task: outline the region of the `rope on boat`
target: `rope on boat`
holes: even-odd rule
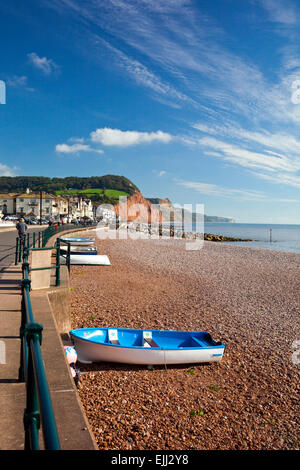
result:
[[[162,349],[164,352],[164,362],[166,372],[168,369],[167,370],[166,360],[166,356],[165,349],[163,346]]]

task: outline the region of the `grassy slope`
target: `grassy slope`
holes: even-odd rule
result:
[[[127,193],[123,191],[111,189],[105,189],[105,190],[97,188],[88,188],[90,189],[76,190],[78,189],[64,190],[56,191],[56,194],[64,196],[65,195],[80,195],[80,194],[88,196],[97,195],[105,195],[112,199],[117,199],[121,196],[126,196],[130,197],[131,196]]]

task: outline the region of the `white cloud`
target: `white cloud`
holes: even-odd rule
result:
[[[55,148],[57,153],[71,154],[78,153],[83,151],[85,152],[89,152],[104,153],[102,152],[104,151],[91,148],[89,145],[78,143],[70,145],[63,143],[65,144],[57,144]]]
[[[22,88],[28,91],[35,91],[32,87],[28,87],[28,80],[27,76],[20,76],[15,75],[7,77],[6,82],[7,86],[15,88]]]
[[[281,1],[283,0],[261,0],[261,5],[265,8],[269,15],[270,20],[276,23],[280,23],[288,26],[296,24],[298,19],[298,15],[294,4],[293,4],[287,0]]]
[[[223,197],[240,200],[246,200],[266,202],[299,202],[299,201],[292,199],[273,198],[260,191],[239,189],[228,188],[214,184],[199,182],[185,181],[177,182],[178,185],[183,186],[187,188],[192,189],[202,194],[212,196]]]
[[[45,57],[39,57],[36,53],[32,52],[32,53],[27,54],[29,61],[33,66],[41,71],[46,75],[49,75],[54,72],[59,70],[59,66],[51,59],[49,59]]]
[[[260,152],[250,151],[244,148],[210,137],[204,137],[199,140],[199,144],[205,147],[211,148],[215,151],[222,152],[218,154],[225,160],[232,162],[245,167],[252,168],[266,169],[272,171],[276,170],[295,171],[294,165],[285,157],[280,157]]]
[[[73,142],[80,143],[84,143],[84,140],[86,140],[82,137],[72,137],[68,139],[68,141]]]
[[[123,69],[137,84],[147,88],[154,92],[155,99],[170,106],[179,108],[184,102],[194,105],[196,102],[185,94],[177,89],[167,81],[160,78],[157,73],[155,73],[139,61],[130,57],[126,54],[103,39],[102,37],[94,35],[92,36],[93,46],[97,45],[102,51],[105,47],[112,55],[113,60],[112,62],[119,68]]]
[[[161,131],[153,132],[124,131],[118,129],[104,128],[100,128],[95,131],[91,132],[91,138],[93,142],[100,143],[105,146],[115,146],[124,147],[146,143],[148,144],[154,142],[168,143],[172,140],[172,136],[169,134]]]
[[[6,81],[6,82],[8,86],[17,87],[23,87],[27,85],[27,77],[25,76],[17,76],[16,75],[9,77]]]
[[[0,176],[16,176],[16,171],[19,169],[16,167],[12,167],[12,168],[4,164],[1,164],[0,162]]]
[[[127,79],[148,89],[151,98],[173,107],[188,106],[194,112],[196,108],[204,123],[198,123],[198,130],[206,136],[184,135],[182,142],[193,147],[200,146],[206,156],[241,166],[259,177],[269,181],[298,187],[300,166],[300,142],[299,138],[300,106],[291,101],[293,91],[292,84],[300,75],[299,43],[297,34],[300,16],[297,2],[288,0],[251,0],[251,11],[260,16],[259,21],[250,25],[252,30],[270,34],[281,33],[281,42],[274,40],[274,48],[267,62],[263,61],[261,55],[245,48],[231,47],[238,39],[234,31],[225,30],[218,19],[210,17],[202,6],[193,0],[109,0],[102,2],[97,0],[44,0],[68,19],[72,16],[82,24],[80,39],[82,49],[90,51],[90,56],[104,66],[113,67]],[[104,145],[127,146],[153,141],[153,134],[103,128],[91,133],[91,140]],[[97,27],[105,34],[96,35]],[[250,13],[246,22],[252,22]]]
[[[274,150],[264,150],[267,152],[284,158],[283,153],[285,153],[287,158],[292,158],[292,155],[300,156],[300,140],[299,140],[291,134],[286,133],[272,132],[274,133],[265,130],[261,131],[251,131],[242,128],[236,123],[225,123],[221,125],[212,125],[202,124],[201,122],[193,125],[192,127],[202,133],[220,137],[238,140],[249,145],[252,143]],[[197,141],[197,138],[193,140],[194,145]]]
[[[203,149],[203,153],[208,156],[216,157],[247,168],[258,178],[277,184],[296,187],[300,187],[300,141],[291,134],[283,133],[273,133],[265,131],[250,131],[242,128],[235,123],[231,122],[221,125],[211,125],[200,123],[193,124],[193,128],[205,135],[200,137],[196,135],[188,138],[196,145],[200,145]]]
[[[283,173],[268,174],[257,172],[253,172],[253,174],[261,179],[275,183],[278,185],[287,185],[285,186],[300,188],[300,176]]]
[[[124,76],[134,80],[138,84],[151,90],[151,97],[162,103],[175,107],[189,106],[210,113],[213,108],[220,117],[229,112],[247,119],[272,123],[285,121],[300,122],[300,107],[291,106],[288,76],[282,74],[282,67],[272,69],[272,79],[263,73],[263,68],[256,63],[253,54],[240,53],[225,46],[232,38],[215,18],[209,16],[198,2],[190,0],[109,0],[102,2],[99,9],[99,0],[44,0],[52,8],[65,15],[68,21],[71,15],[81,22],[84,32],[79,36],[90,44],[84,50],[89,49],[92,59],[124,71]],[[280,21],[280,26],[293,24],[298,18],[295,6],[287,0],[253,0],[257,5],[261,5],[275,21]],[[94,26],[107,34],[96,35]],[[292,61],[296,59],[292,51]]]

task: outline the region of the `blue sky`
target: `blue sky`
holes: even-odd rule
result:
[[[206,214],[232,217],[238,222],[269,223],[300,223],[300,3],[294,0],[29,0],[25,2],[0,0],[0,23],[1,56],[0,79],[6,84],[6,104],[0,104],[0,175],[85,176],[112,174],[124,175],[133,181],[146,197],[168,197],[176,204],[204,204]]]

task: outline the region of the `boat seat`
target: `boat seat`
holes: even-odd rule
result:
[[[120,344],[118,338],[117,330],[115,329],[112,329],[108,330],[108,339],[111,344]]]
[[[144,347],[159,347],[156,342],[152,339],[152,332],[150,331],[144,331],[143,333]]]

